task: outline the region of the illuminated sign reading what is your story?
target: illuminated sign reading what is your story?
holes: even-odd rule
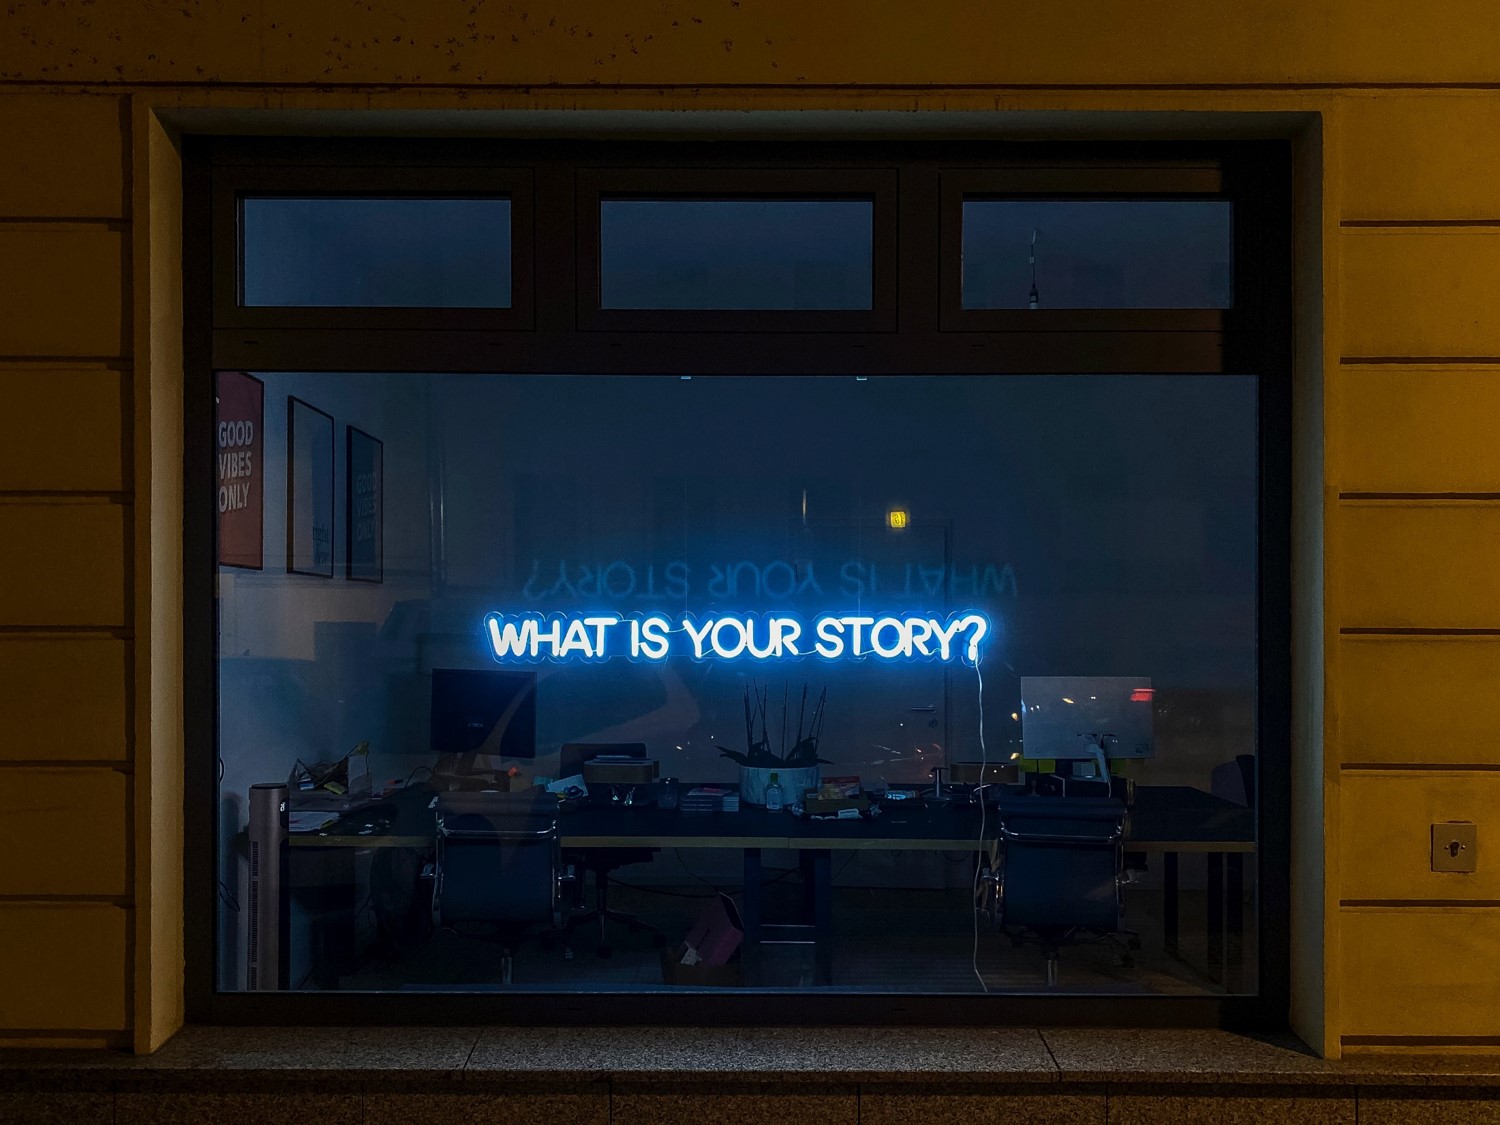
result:
[[[920,661],[977,664],[993,630],[988,616],[972,610],[943,617],[909,614],[877,616],[828,612],[807,623],[797,616],[784,614],[667,617],[662,615],[623,616],[609,613],[552,614],[486,614],[483,627],[492,656],[500,662],[575,661],[594,662],[617,658],[648,662],[662,661],[677,653],[698,660],[770,660],[814,657],[826,660],[867,659],[890,662]]]

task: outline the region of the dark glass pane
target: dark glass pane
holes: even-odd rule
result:
[[[249,197],[243,200],[243,305],[254,306],[502,308],[511,306],[511,206],[503,199],[316,198]]]
[[[962,302],[965,309],[1027,309],[1228,308],[1232,303],[1232,206],[1224,201],[1091,200],[1087,201],[967,200],[963,203]]]
[[[1040,938],[1062,938],[1060,985],[1071,994],[1208,995],[1256,991],[1255,721],[1257,694],[1257,380],[1248,376],[697,377],[597,375],[223,372],[219,382],[220,546],[231,548],[218,574],[220,987],[245,989],[257,964],[250,903],[283,907],[282,969],[291,987],[351,991],[664,990],[678,981],[749,988],[949,993],[1050,992]],[[604,887],[611,908],[644,918],[676,950],[720,892],[769,923],[796,919],[810,897],[829,911],[834,939],[822,966],[810,945],[766,944],[722,965],[664,967],[652,934],[606,921],[607,959],[591,909]],[[1069,841],[1124,817],[1125,786],[1104,798],[1090,738],[1099,738],[1109,774],[1134,783],[1123,853],[1108,833],[1060,853],[1005,840],[1004,921],[1025,945],[973,910],[977,860],[1017,811],[968,803],[982,775]],[[812,729],[824,782],[853,777],[878,815],[810,821],[808,766],[775,768],[789,810],[760,808],[771,767],[749,774],[734,757],[761,740],[789,753]],[[503,820],[529,794],[555,822],[558,849],[530,850],[470,819],[468,838],[444,836],[436,815],[472,799]],[[291,838],[281,893],[251,882],[256,803],[267,783],[287,786]],[[287,572],[282,549],[299,492],[341,499],[323,506],[336,579]],[[288,397],[332,416],[338,456],[309,459],[286,431]],[[378,504],[379,585],[342,580],[360,536],[351,494]],[[490,633],[491,619],[551,636],[532,657]],[[561,805],[542,787],[583,772],[590,792]],[[1096,930],[1139,934],[1130,966]],[[646,755],[660,770],[615,762],[578,764],[601,753]],[[560,864],[579,877],[554,904],[551,874]],[[934,639],[955,624],[979,661]],[[754,732],[746,733],[746,691],[764,693]],[[1225,910],[1206,912],[1204,886],[1223,887]],[[360,450],[382,442],[378,470]],[[953,771],[934,795],[933,766]]]
[[[623,309],[814,310],[860,310],[872,308],[873,203],[869,201],[689,200],[606,200],[601,203],[600,299],[602,308]]]

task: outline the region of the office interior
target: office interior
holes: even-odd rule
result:
[[[1226,993],[1255,991],[1256,389],[1252,378],[458,375],[255,372],[264,385],[264,568],[219,567],[219,987],[366,990],[653,990],[689,987],[924,992]],[[997,794],[1086,793],[1100,766],[1027,755],[1021,723],[1022,677],[1137,677],[1147,688],[1151,749],[1143,756],[1106,747],[1104,792],[1125,807],[1126,841],[1113,847],[1122,913],[1113,927],[1070,924],[1067,877],[1045,866],[1033,877],[1061,927],[1014,923],[994,907],[1007,865]],[[993,629],[977,662],[695,658],[496,661],[482,624],[487,613],[696,617],[790,614],[985,614]],[[433,903],[439,799],[487,790],[536,799],[557,832],[553,905],[520,925],[446,925]],[[775,752],[809,732],[818,703],[821,778],[855,779],[869,807],[818,832],[844,834],[822,853],[773,846],[809,830],[806,809],[688,812],[693,790],[743,788],[735,752],[763,734]],[[291,573],[279,550],[287,523],[287,400],[311,404],[334,420],[331,573]],[[287,784],[288,839],[277,979],[252,979],[251,787]],[[348,578],[346,426],[383,442],[380,581]],[[454,669],[493,674],[502,694],[529,682],[522,718],[473,754],[459,754],[435,690]],[[1233,832],[1144,852],[1130,848],[1129,804],[1147,794],[1240,816]],[[725,910],[742,927],[748,889],[758,916],[723,974],[688,979],[669,965],[706,916]],[[560,797],[544,788],[578,766],[580,745],[592,755],[645,755],[650,772]],[[594,815],[609,817],[612,847],[571,847]],[[805,922],[821,878],[822,929],[771,931],[776,921]],[[336,762],[339,793],[302,788]],[[592,918],[603,880],[609,908],[641,923]],[[1229,855],[1232,904],[1216,909]],[[763,837],[752,872],[744,837]],[[679,793],[678,810],[659,807],[664,787]]]

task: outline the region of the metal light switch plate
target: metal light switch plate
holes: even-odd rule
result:
[[[1471,873],[1477,871],[1477,825],[1472,822],[1446,822],[1432,824],[1431,829],[1431,863],[1433,872]]]

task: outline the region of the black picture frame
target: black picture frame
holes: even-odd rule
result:
[[[287,431],[287,500],[286,521],[287,573],[329,578],[334,577],[334,421],[332,416],[298,398],[289,396]]]
[[[383,582],[383,442],[350,424],[346,429],[346,575],[348,580],[378,584]]]

